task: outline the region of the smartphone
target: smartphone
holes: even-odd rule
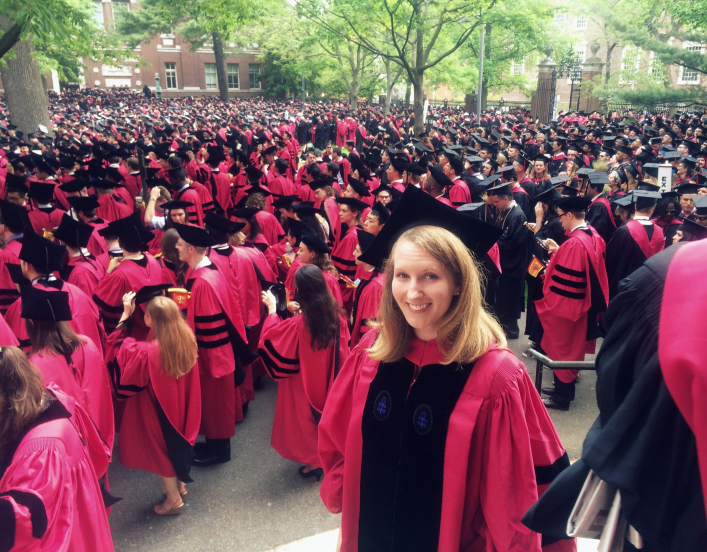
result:
[[[549,250],[549,247],[546,245],[544,241],[536,237],[535,239],[539,246],[546,250]]]

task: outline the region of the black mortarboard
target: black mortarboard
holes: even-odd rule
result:
[[[293,205],[293,209],[296,215],[301,216],[314,216],[318,211],[314,207],[313,202],[303,202],[298,204]]]
[[[212,228],[218,232],[229,236],[242,230],[245,226],[245,224],[236,222],[209,211],[204,217],[204,225],[210,227],[206,230],[211,233]]]
[[[636,189],[639,190],[649,191],[654,192],[659,192],[660,190],[660,186],[651,182],[644,181],[640,181]]]
[[[81,196],[67,197],[67,200],[73,208],[77,211],[85,212],[94,210],[101,205],[100,204],[96,195],[91,195],[89,196]]]
[[[500,174],[494,173],[480,182],[477,186],[483,189],[488,190],[490,186],[499,180],[500,180],[501,176]]]
[[[271,146],[269,147],[264,149],[262,152],[263,155],[272,155],[276,153],[277,149],[277,147],[275,146]]]
[[[180,200],[171,200],[166,202],[160,206],[164,210],[169,210],[182,209],[186,210],[186,209],[195,205],[191,202]]]
[[[509,183],[502,183],[498,185],[487,189],[487,192],[492,195],[499,196],[512,197],[512,190]]]
[[[535,196],[534,200],[547,204],[551,204],[562,197],[560,193],[556,187],[551,187]]]
[[[287,230],[290,235],[296,239],[296,246],[298,246],[302,236],[304,229],[307,228],[306,224],[299,220],[291,218],[288,218],[287,223]]]
[[[210,247],[217,244],[216,242],[207,231],[199,227],[181,224],[174,224],[175,227],[181,239],[185,242],[195,247]]]
[[[289,209],[292,208],[293,203],[297,202],[300,199],[298,195],[292,195],[288,196],[282,196],[272,201],[272,206],[276,209],[285,208]]]
[[[664,151],[663,154],[663,158],[667,160],[669,160],[681,158],[682,154],[678,151],[673,150],[671,151]]]
[[[550,178],[550,183],[553,185],[557,185],[568,181],[569,177],[565,175],[558,175],[558,176]]]
[[[73,320],[71,312],[68,292],[58,291],[48,291],[37,288],[31,285],[26,285],[20,287],[21,301],[21,317],[25,319],[54,322],[67,321]]]
[[[361,252],[363,252],[368,248],[375,238],[375,235],[367,232],[361,229],[357,229],[358,242]]]
[[[679,228],[680,231],[686,232],[694,236],[699,240],[707,238],[707,228],[689,219],[679,217],[683,224]]]
[[[341,204],[346,205],[354,211],[363,212],[368,206],[366,203],[358,199],[354,198],[342,197],[338,197],[340,198],[336,198],[336,202],[341,205]]]
[[[358,194],[363,197],[368,197],[371,195],[368,186],[364,183],[357,179],[353,177],[349,176],[348,183],[354,191]]]
[[[41,204],[47,204],[53,199],[55,184],[50,182],[45,182],[31,181],[30,186],[29,197],[34,199]]]
[[[238,218],[243,218],[245,219],[253,217],[259,212],[259,209],[254,208],[250,207],[243,207],[229,210],[229,214]]]
[[[300,242],[305,244],[309,250],[321,254],[329,254],[330,250],[325,241],[312,231],[308,229],[304,229],[301,237]]]
[[[452,180],[445,174],[441,165],[430,165],[429,170],[431,176],[435,182],[444,188],[448,187],[453,186]]]
[[[661,195],[658,191],[653,191],[641,190],[637,189],[632,192],[634,202],[637,210],[644,210],[656,205],[657,201],[661,199]]]
[[[325,188],[325,187],[330,185],[328,180],[327,179],[322,177],[323,178],[319,178],[307,183],[309,186],[313,191],[318,189]]]
[[[75,248],[86,248],[94,229],[94,226],[75,220],[67,214],[63,214],[59,227],[53,233],[54,238],[59,240],[68,246]]]
[[[583,211],[587,209],[591,203],[591,199],[576,195],[578,196],[566,197],[562,197],[556,200],[555,201],[556,206],[564,211]]]
[[[589,181],[594,184],[607,184],[610,182],[607,174],[603,172],[595,171],[588,174]]]
[[[260,170],[258,169],[254,166],[250,165],[244,169],[247,176],[254,180],[258,180],[262,178],[265,174]]]
[[[23,196],[29,192],[29,188],[26,184],[26,177],[21,177],[15,174],[7,173],[5,182],[7,191],[19,192]]]
[[[373,204],[371,211],[376,213],[381,224],[385,224],[390,217],[390,213],[385,205],[378,201]]]
[[[695,158],[688,156],[686,156],[680,160],[680,164],[681,163],[686,167],[690,169],[695,169],[697,160]]]
[[[26,227],[30,225],[30,222],[27,210],[24,206],[20,206],[5,200],[0,200],[0,214],[2,217],[2,222],[7,226],[15,231],[22,232]]]
[[[59,186],[59,189],[66,193],[79,192],[83,189],[89,188],[90,184],[85,180],[76,178],[69,181]]]
[[[139,213],[135,212],[129,216],[110,222],[108,225],[118,238],[123,246],[132,247],[140,247],[153,239],[154,237],[153,233],[146,229]]]
[[[707,215],[707,196],[696,196],[692,198],[692,200],[696,208],[696,212],[701,216]]]
[[[398,205],[383,228],[366,250],[359,258],[361,262],[375,266],[382,266],[384,260],[388,257],[395,242],[408,229],[419,226],[428,225],[444,228],[459,237],[467,248],[479,258],[483,257],[503,233],[500,228],[460,212],[437,200],[417,187],[411,186],[403,193]]]
[[[137,291],[134,299],[136,305],[143,304],[156,297],[163,296],[172,285],[173,284],[158,284],[156,285],[150,285],[144,286]]]
[[[426,173],[426,168],[421,165],[422,164],[416,163],[410,163],[406,169],[406,173],[412,174],[420,176]]]
[[[675,189],[680,195],[687,194],[697,194],[698,190],[699,190],[700,186],[689,182],[678,185]]]
[[[41,236],[31,231],[24,232],[22,243],[22,247],[18,256],[19,259],[33,265],[36,271],[42,274],[48,274],[54,271],[60,271],[63,267],[63,259],[65,251],[65,247]]]
[[[175,181],[181,181],[187,178],[187,173],[183,167],[175,167],[177,168],[170,169],[166,171],[170,181],[174,180]]]
[[[590,175],[597,172],[596,170],[590,167],[585,166],[577,170],[576,175],[581,175],[579,176],[586,175]]]
[[[391,163],[394,168],[398,173],[402,174],[406,169],[409,163],[399,157],[394,157],[391,159]]]
[[[6,263],[5,265],[10,275],[11,280],[18,285],[29,285],[31,284],[30,280],[25,277],[22,272],[21,264],[11,263]]]

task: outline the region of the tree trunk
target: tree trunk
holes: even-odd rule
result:
[[[409,105],[410,96],[411,88],[411,84],[409,80],[406,82],[405,93],[403,100],[403,105],[406,109]]]
[[[216,68],[219,93],[220,99],[223,101],[228,101],[228,85],[227,74],[225,68],[225,59],[223,45],[223,41],[217,33],[213,33],[212,37]]]
[[[484,64],[486,65],[491,58],[491,37],[493,26],[491,23],[487,23],[485,27],[484,46]],[[482,111],[487,108],[487,103],[489,88],[488,84],[489,82],[487,78],[484,78],[482,82],[482,91],[481,96],[479,99]]]
[[[607,45],[606,64],[605,71],[606,69],[605,76],[605,84],[607,84],[611,76],[611,59],[612,53],[617,44],[615,43],[611,45]]]
[[[8,108],[12,124],[17,125],[19,130],[26,134],[36,132],[38,125],[43,125],[52,130],[48,109],[48,98],[43,84],[38,62],[32,55],[34,48],[30,40],[18,41],[13,48],[16,54],[14,59],[5,59],[6,65],[0,68]],[[0,20],[0,27],[7,30],[7,19]]]
[[[425,123],[423,119],[424,99],[423,88],[424,74],[420,74],[416,76],[414,84],[414,110],[415,120],[414,131],[415,135],[418,135],[424,131]]]
[[[359,86],[356,86],[354,90],[354,86],[349,92],[349,96],[348,101],[350,109],[353,110],[357,109],[358,103],[358,92]]]

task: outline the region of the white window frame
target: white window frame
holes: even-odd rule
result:
[[[680,66],[677,85],[698,85],[701,80],[701,75],[699,72]],[[704,44],[689,42],[683,42],[683,48],[703,54],[705,53],[705,46]],[[694,78],[687,79],[685,78],[686,74],[693,75],[694,73]]]
[[[164,89],[178,89],[178,77],[177,73],[176,62],[165,62],[165,78]],[[174,85],[173,87],[169,85],[171,76],[174,80]],[[172,65],[171,69],[168,65]]]
[[[240,90],[240,86],[239,63],[227,63],[227,74],[228,86],[229,90]],[[231,82],[230,77],[235,74],[236,78],[236,82],[237,86],[233,87],[231,86]],[[230,69],[235,66],[235,72]]]
[[[655,66],[656,62],[661,64],[664,72],[664,77],[667,79],[669,75],[669,69],[658,57],[652,50],[649,57],[649,67],[648,72],[651,76],[651,77],[655,78],[655,72],[656,68]]]
[[[619,81],[619,84],[625,84],[633,86],[635,85],[636,79],[626,80],[625,76],[625,72],[630,70],[631,68],[627,66],[626,59],[627,52],[634,52],[633,70],[637,72],[640,67],[640,61],[642,53],[642,49],[634,46],[629,46],[622,49],[621,65],[621,69]]]
[[[261,65],[259,64],[249,64],[249,81],[250,89],[253,89],[258,90],[262,89],[261,74]],[[252,67],[257,65],[258,69],[258,86],[252,86],[251,79],[251,67]]]
[[[512,61],[511,70],[511,75],[514,76],[520,76],[524,75],[525,65],[525,61],[523,58],[520,62]]]
[[[567,23],[567,20],[568,16],[567,12],[561,12],[563,13],[559,13],[555,14],[554,19],[554,23],[558,25],[563,25]]]
[[[587,29],[588,25],[588,15],[586,14],[581,14],[575,18],[575,30],[578,31],[583,31]]]
[[[218,89],[218,78],[216,64],[214,63],[204,63],[205,84],[205,88],[211,90]]]

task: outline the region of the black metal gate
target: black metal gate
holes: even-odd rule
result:
[[[549,116],[553,117],[558,109],[556,93],[556,84],[558,78],[567,78],[571,80],[568,111],[578,111],[581,97],[581,84],[583,72],[582,66],[582,62],[578,54],[574,52],[573,47],[570,47],[553,70],[550,85],[550,101]]]

